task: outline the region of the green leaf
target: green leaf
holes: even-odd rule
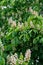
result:
[[[0,56],[0,65],[5,65],[5,59],[4,58]]]

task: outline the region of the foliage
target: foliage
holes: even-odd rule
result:
[[[14,53],[17,53],[18,56],[17,65],[19,65],[18,60],[20,59],[24,61],[25,54],[26,50],[29,49],[31,50],[31,54],[30,61],[28,60],[30,62],[25,62],[27,63],[23,62],[23,64],[21,65],[42,65],[43,63],[43,16],[42,18],[43,14],[42,10],[43,12],[43,6],[42,8],[43,4],[43,0],[1,0],[0,3],[0,65],[7,65],[7,56],[10,55],[10,58],[13,54],[14,56]],[[22,53],[22,55],[19,54]],[[28,63],[30,64],[25,64]],[[9,58],[8,59],[9,61]]]

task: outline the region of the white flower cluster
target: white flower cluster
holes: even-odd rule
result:
[[[29,61],[31,56],[31,52],[30,49],[28,49],[25,54],[25,61]]]
[[[30,28],[36,28],[38,30],[42,29],[41,28],[40,24],[36,24],[31,20],[29,24],[28,22],[22,23],[21,24],[19,21],[17,25],[15,20],[14,22],[12,19],[12,17],[10,18],[9,19],[8,23],[11,24],[11,27],[17,27],[21,30],[25,28],[26,26],[28,28],[30,25]],[[30,9],[31,9],[31,8],[30,7]],[[35,12],[35,14],[36,14],[36,13]],[[35,15],[35,17],[36,17],[36,16]]]
[[[30,49],[28,49],[25,54],[25,56],[26,57],[22,58],[23,57],[22,53],[20,56],[22,57],[18,58],[18,56],[15,52],[14,56],[12,53],[11,57],[9,54],[7,57],[7,64],[13,65],[17,65],[16,64],[18,60],[18,64],[22,65],[23,62],[28,62],[29,61],[31,56],[31,52]]]
[[[29,10],[32,14],[38,16],[38,12],[37,11],[33,11],[33,10],[30,6]]]
[[[8,20],[8,24],[11,24],[12,27],[16,27],[16,21],[13,21],[11,16]]]
[[[23,27],[23,23],[18,22],[18,27],[21,29]]]
[[[7,64],[14,65],[16,65],[16,62],[18,58],[17,54],[15,52],[14,56],[12,53],[11,57],[9,54],[7,57]]]

